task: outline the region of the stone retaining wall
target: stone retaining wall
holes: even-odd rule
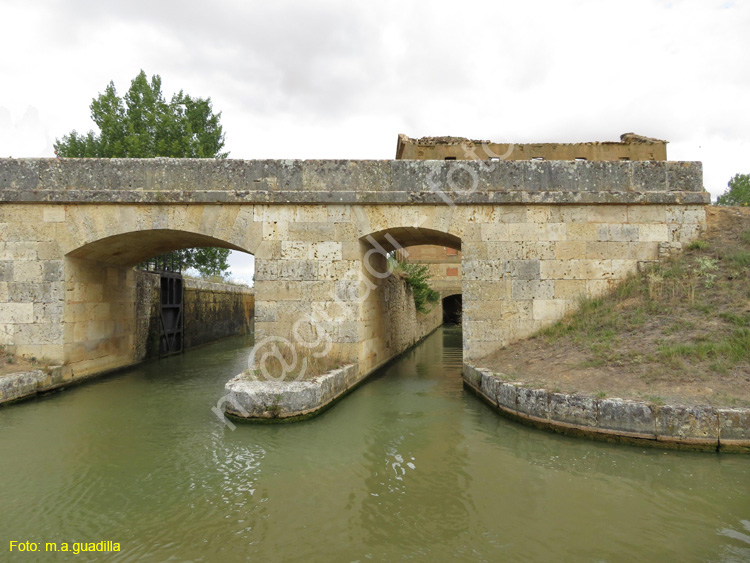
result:
[[[110,347],[102,347],[101,358],[92,368],[72,370],[64,366],[11,374],[0,377],[0,404],[30,397],[62,386],[80,378],[96,375],[158,356],[160,325],[160,275],[148,272],[132,271],[122,274],[133,280],[128,286],[113,284],[113,295],[117,295],[117,303],[107,302],[106,317],[95,321],[79,320],[73,316],[65,329],[72,333],[80,333],[78,346],[91,348],[99,345],[100,341],[107,342]],[[185,347],[195,346],[233,335],[245,334],[250,331],[254,308],[254,293],[247,287],[185,279],[185,305],[186,323],[184,329]],[[106,287],[108,274],[118,270],[110,266],[99,269],[92,268],[93,273],[101,272],[102,282],[99,287]],[[126,333],[121,348],[113,348],[109,339],[112,333]],[[84,295],[91,291],[79,283],[75,288],[76,294]],[[134,292],[136,302],[127,301]],[[135,324],[135,334],[130,334],[130,328]],[[122,365],[112,365],[114,360],[119,360]]]
[[[184,297],[184,319],[183,340],[185,349],[222,339],[230,336],[247,334],[251,331],[254,312],[254,293],[251,288],[229,284],[210,282],[183,277]],[[160,312],[160,275],[152,272],[136,271],[136,319],[135,360],[139,361],[145,359],[159,357]]]
[[[387,272],[385,256],[381,254],[375,254],[369,257],[371,268],[365,268],[365,273],[368,277],[368,282],[365,286],[365,294],[360,306],[360,322],[354,325],[355,330],[359,327],[358,339],[359,343],[359,368],[361,373],[368,374],[414,345],[442,324],[442,309],[439,303],[428,313],[424,314],[416,311],[413,294],[405,279],[393,274],[383,278],[371,275],[367,272]]]
[[[686,406],[660,405],[614,398],[600,398],[551,392],[547,390],[525,388],[521,383],[504,381],[501,375],[486,369],[464,364],[464,382],[478,394],[502,413],[514,419],[563,433],[660,446],[719,451],[739,451],[750,452],[750,409],[723,408],[700,405]]]
[[[188,348],[236,335],[244,335],[251,331],[254,312],[254,291],[249,287],[184,278],[184,313],[185,317],[184,336],[184,346]]]
[[[364,321],[361,328],[368,336],[361,344],[368,350],[360,364],[349,364],[308,381],[265,381],[249,380],[240,374],[227,383],[223,400],[227,414],[239,418],[254,420],[286,419],[291,420],[319,413],[359,384],[369,375],[419,342],[442,324],[442,306],[438,303],[429,313],[423,314],[416,311],[412,292],[404,279],[395,274],[381,280],[362,304],[361,313]]]
[[[61,366],[55,366],[45,369],[33,370],[29,371],[0,376],[0,404],[12,402],[35,395],[38,393],[56,388],[64,385],[66,381],[63,375]]]
[[[313,381],[281,382],[277,381],[252,381],[238,376],[229,381],[225,387],[226,413],[236,418],[252,419],[294,419],[320,412],[361,382],[365,378],[360,376],[356,365],[350,364],[329,372]]]

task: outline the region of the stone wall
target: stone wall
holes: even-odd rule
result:
[[[188,278],[184,278],[183,310],[184,318],[183,337],[184,349],[222,339],[230,336],[248,334],[252,329],[252,322],[254,311],[254,293],[252,289],[244,286],[210,282]],[[159,356],[160,312],[160,276],[155,273],[136,270],[136,332],[134,360],[138,361]]]
[[[226,393],[222,400],[226,412],[234,417],[252,419],[293,419],[319,413],[358,384],[374,371],[399,355],[431,333],[442,324],[442,310],[439,303],[428,313],[417,313],[412,291],[404,278],[398,275],[372,275],[371,272],[381,273],[386,271],[385,257],[381,254],[370,255],[365,285],[368,289],[361,302],[359,330],[360,364],[346,364],[327,373],[316,377],[311,381],[272,381],[250,380],[240,375],[229,381],[225,388]]]
[[[524,160],[553,160],[624,161],[665,161],[667,142],[630,133],[622,134],[620,142],[546,143],[499,143],[455,137],[429,137],[414,139],[399,134],[396,159],[433,160],[489,160],[494,157],[509,161]]]
[[[443,297],[461,293],[461,252],[455,249],[441,246],[427,245],[419,245],[406,248],[397,252],[398,257],[409,262],[426,265],[430,276],[429,285]]]
[[[145,359],[159,357],[160,324],[161,283],[159,274],[137,270],[134,272],[136,283],[136,325],[134,361],[141,361]]]
[[[576,394],[565,394],[543,389],[528,388],[519,382],[507,381],[507,375],[464,364],[464,382],[491,405],[510,418],[567,434],[633,443],[717,451],[733,451],[750,452],[750,409],[713,407],[706,405],[663,405],[613,398],[602,398]]]
[[[382,254],[372,254],[369,258],[369,267],[365,267],[366,279],[366,291],[360,307],[359,366],[361,374],[367,374],[389,361],[419,341],[442,324],[442,311],[439,303],[428,313],[417,313],[412,292],[405,279],[395,274],[382,277],[373,274],[387,271],[386,260]]]
[[[65,261],[65,288],[62,330],[63,336],[65,375],[72,378],[109,370],[131,364],[139,360],[134,356],[136,337],[136,286],[135,273],[132,269],[97,261],[67,257]],[[42,346],[42,352],[36,357],[43,357],[53,362],[59,359],[50,357]],[[16,349],[16,354],[22,354],[25,348]],[[50,323],[40,323],[36,326],[41,328]]]
[[[207,343],[231,336],[247,334],[252,330],[252,320],[254,312],[254,291],[249,287],[184,278],[184,313],[185,317],[184,334],[184,344],[187,348]]]

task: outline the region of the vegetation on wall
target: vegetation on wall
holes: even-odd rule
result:
[[[430,275],[428,266],[399,260],[394,257],[390,257],[390,269],[392,272],[402,276],[411,288],[416,309],[419,313],[428,313],[432,310],[432,306],[439,301],[440,296],[439,293],[432,289],[429,284]]]

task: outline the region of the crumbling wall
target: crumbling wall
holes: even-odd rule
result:
[[[472,140],[460,137],[426,137],[415,139],[399,134],[396,159],[413,160],[489,160],[494,158],[511,161],[524,160],[541,160],[636,161],[663,161],[667,160],[665,141],[625,132],[619,142],[547,143],[499,143],[483,140]]]

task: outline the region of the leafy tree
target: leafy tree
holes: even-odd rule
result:
[[[722,195],[717,198],[717,205],[736,206],[750,206],[750,174],[736,174],[728,183],[728,187]]]
[[[170,102],[166,101],[161,91],[161,77],[154,74],[150,82],[142,69],[132,82],[129,90],[122,99],[118,94],[112,81],[91,104],[91,117],[99,130],[98,134],[90,130],[85,136],[74,130],[55,142],[54,147],[59,157],[138,158],[169,157],[176,158],[227,158],[228,152],[221,152],[224,145],[224,134],[220,122],[221,112],[214,114],[210,98],[193,98],[182,91],[173,95]],[[195,267],[205,276],[223,275],[228,268],[227,258],[230,250],[217,248],[202,248],[178,251],[185,267]]]
[[[229,267],[227,260],[229,249],[217,248],[201,248],[197,249],[187,249],[176,251],[184,267],[188,268],[192,267],[199,271],[205,277],[219,276],[223,277]]]

